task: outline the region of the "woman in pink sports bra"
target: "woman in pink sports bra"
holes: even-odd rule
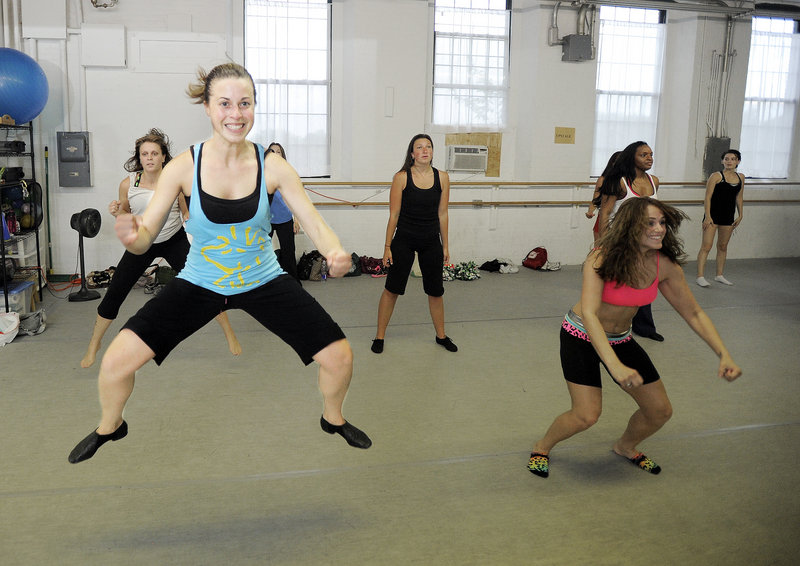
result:
[[[712,322],[696,302],[686,282],[681,266],[685,255],[676,231],[686,214],[653,198],[647,197],[632,200],[619,210],[615,218],[584,263],[581,298],[564,317],[561,330],[561,365],[571,399],[571,409],[555,418],[544,436],[535,443],[528,464],[529,471],[541,477],[549,477],[549,453],[556,444],[592,426],[601,415],[602,399],[600,364],[604,366],[615,383],[633,398],[638,407],[629,420],[626,430],[613,446],[613,451],[649,473],[658,474],[662,468],[638,450],[638,445],[661,428],[671,418],[672,408],[660,376],[646,353],[632,337],[631,323],[638,308],[653,301],[659,291],[689,325],[719,357],[718,376],[731,382],[743,373],[732,359]]]

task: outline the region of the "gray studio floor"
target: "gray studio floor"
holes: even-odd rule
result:
[[[67,454],[97,423],[96,367],[86,371],[79,366],[92,326],[97,302],[75,303],[47,296],[48,328],[40,337],[21,337],[0,350],[0,478],[0,562],[4,565],[517,565],[685,564],[690,565],[795,565],[800,548],[800,365],[800,259],[731,260],[725,274],[736,286],[691,287],[746,373],[731,385],[716,378],[716,357],[660,297],[653,307],[664,344],[640,339],[662,374],[674,406],[674,418],[642,448],[664,468],[660,476],[647,475],[609,450],[633,410],[632,401],[606,378],[604,413],[596,427],[558,446],[551,455],[551,478],[539,479],[525,470],[531,444],[569,403],[557,356],[560,318],[579,296],[579,267],[549,273],[526,270],[514,275],[486,274],[479,281],[446,283],[448,333],[461,349],[454,355],[435,344],[420,280],[411,280],[409,293],[399,301],[382,356],[369,351],[382,280],[366,276],[305,285],[344,327],[355,352],[355,374],[344,415],[371,435],[375,446],[362,452],[319,430],[320,401],[314,367],[304,368],[291,350],[237,311],[230,316],[245,351],[238,359],[229,355],[220,330],[212,323],[180,347],[160,368],[151,363],[141,371],[126,413],[131,432],[124,440],[104,446],[90,462],[68,465]],[[149,297],[136,289],[122,310],[123,320]]]

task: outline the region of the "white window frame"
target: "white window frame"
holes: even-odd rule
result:
[[[431,125],[438,130],[496,131],[505,127],[507,118],[511,22],[511,0],[433,0],[433,31],[434,37],[431,112]]]
[[[286,149],[287,159],[303,177],[329,177],[331,172],[330,158],[331,104],[331,0],[244,0],[245,40],[245,65],[253,77],[256,87],[256,113],[254,126],[249,138],[265,145],[275,141]]]
[[[758,178],[788,178],[792,164],[794,131],[798,118],[798,105],[800,98],[800,34],[797,21],[783,18],[754,17],[752,21],[751,43],[743,111],[740,147],[748,176]]]
[[[631,143],[639,140],[654,144],[656,139],[666,37],[666,13],[660,10],[611,6],[600,6],[598,39],[595,126],[591,173],[596,177],[601,174],[611,155]]]

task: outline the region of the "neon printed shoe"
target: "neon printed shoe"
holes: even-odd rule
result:
[[[535,475],[545,478],[549,477],[549,456],[535,452],[531,454],[528,466],[528,470]]]
[[[641,468],[643,470],[652,474],[660,474],[661,468],[655,462],[643,454],[644,453],[638,452],[633,458],[629,458],[629,461]]]

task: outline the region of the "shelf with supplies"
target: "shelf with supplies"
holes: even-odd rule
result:
[[[43,219],[42,188],[36,180],[35,169],[35,158],[32,122],[27,124],[0,124],[0,213],[1,227],[0,234],[0,271],[2,271],[2,281],[0,305],[1,312],[8,312],[13,309],[9,302],[9,298],[14,296],[13,287],[19,282],[15,276],[17,268],[35,268],[37,273],[35,277],[40,301],[42,297],[42,264],[39,228]]]

